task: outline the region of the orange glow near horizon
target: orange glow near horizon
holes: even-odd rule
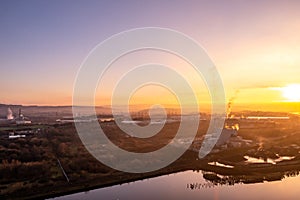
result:
[[[1,13],[2,35],[0,67],[1,67],[0,104],[55,106],[71,106],[73,89],[77,73],[84,60],[95,46],[104,41],[114,34],[136,27],[152,26],[173,29],[186,35],[202,46],[217,68],[224,85],[227,103],[234,96],[235,92],[240,91],[233,103],[232,111],[245,110],[253,110],[299,112],[300,96],[299,92],[300,78],[300,56],[300,14],[298,1],[281,2],[269,2],[247,1],[247,3],[235,2],[233,6],[229,6],[224,2],[216,3],[212,1],[205,2],[197,1],[193,3],[172,3],[171,8],[169,2],[159,1],[150,1],[144,10],[137,4],[124,3],[123,5],[97,3],[97,6],[87,5],[89,9],[82,10],[80,6],[76,6],[68,12],[58,12],[57,8],[61,9],[61,3],[49,7],[38,4],[24,8],[13,3]],[[149,49],[141,51],[135,51],[122,56],[110,65],[101,80],[102,88],[95,88],[95,106],[110,106],[112,93],[119,80],[133,67],[151,63],[156,63],[170,67],[186,80],[188,80],[202,110],[210,107],[211,101],[209,93],[204,80],[185,60],[167,51],[161,50]],[[168,92],[149,87],[146,92],[140,91],[133,96],[130,105],[146,105],[160,103],[169,107],[174,107],[178,105],[172,96]],[[159,8],[165,12],[153,12]],[[57,17],[65,20],[57,22]],[[179,88],[181,93],[186,94],[184,90]],[[16,12],[11,12],[12,7]],[[150,77],[151,73],[144,76]],[[41,27],[41,17],[43,22]]]

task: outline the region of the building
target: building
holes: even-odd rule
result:
[[[17,117],[14,119],[16,124],[19,125],[30,124],[32,123],[30,119],[29,118],[24,116],[22,113],[21,109],[19,109],[19,113],[18,117]]]

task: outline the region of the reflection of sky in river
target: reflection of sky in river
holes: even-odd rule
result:
[[[203,178],[201,172],[197,173],[197,172],[188,171],[175,174],[167,175],[146,180],[138,181],[131,183],[120,185],[79,193],[58,198],[59,199],[67,200],[86,199],[138,199],[182,199],[260,199],[264,198],[273,199],[297,199],[300,193],[299,190],[300,177],[292,177],[286,178],[281,181],[277,181],[251,184],[237,184],[233,186],[229,186],[225,185],[213,187],[202,188],[194,190],[187,188],[187,184],[192,183],[203,183],[207,182]]]

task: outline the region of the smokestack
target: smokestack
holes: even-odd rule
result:
[[[7,120],[12,120],[13,118],[14,120],[13,113],[10,107],[9,107],[7,111]]]
[[[232,105],[231,99],[230,99],[227,106],[227,118],[229,118],[231,113],[231,103]]]
[[[230,118],[231,115],[232,105],[237,97],[237,96],[239,92],[239,90],[236,90],[234,96],[230,98],[227,106],[227,118]]]
[[[19,108],[19,117],[23,116],[22,115],[21,108]]]

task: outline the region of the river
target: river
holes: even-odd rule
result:
[[[65,200],[100,199],[111,200],[109,199],[119,200],[144,199],[142,200],[163,199],[215,199],[264,199],[262,198],[271,199],[299,199],[300,193],[299,187],[300,181],[300,176],[292,177],[287,177],[280,181],[267,182],[251,184],[219,185],[214,185],[203,178],[202,172],[192,171],[186,171],[168,175],[147,179],[109,187],[96,189],[85,192],[81,192],[55,198],[57,200]]]

